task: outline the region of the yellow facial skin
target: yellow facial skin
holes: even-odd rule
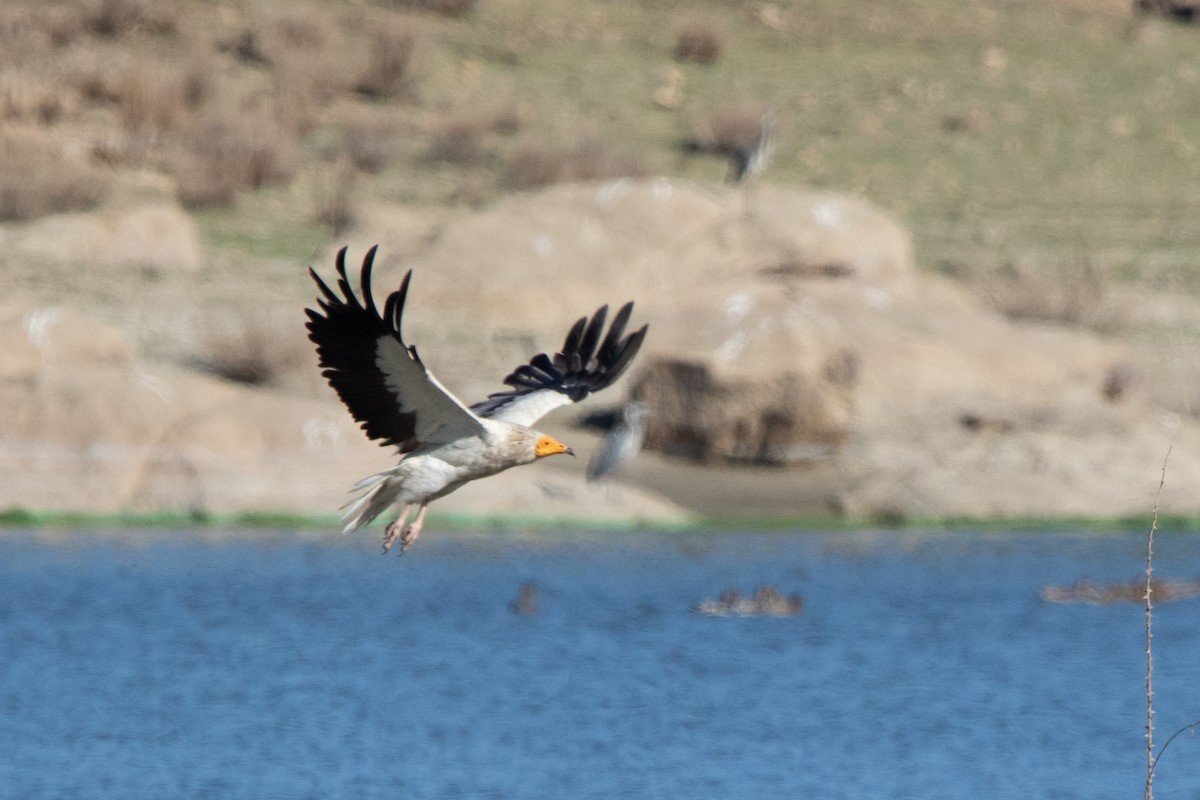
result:
[[[535,444],[535,454],[537,458],[558,454],[566,454],[574,456],[572,449],[555,439],[549,436],[541,436]]]

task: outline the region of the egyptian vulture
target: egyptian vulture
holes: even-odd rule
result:
[[[406,343],[400,329],[411,273],[406,274],[398,290],[388,295],[380,313],[371,293],[371,275],[377,247],[372,247],[364,258],[360,276],[361,300],[355,293],[346,272],[346,247],[336,257],[337,293],[309,268],[320,292],[319,309],[306,309],[309,338],[316,345],[321,371],[368,437],[385,446],[397,446],[402,458],[397,466],[358,481],[342,518],[345,534],[366,525],[394,504],[403,509],[387,527],[382,545],[385,553],[398,538],[402,553],[419,536],[428,504],[469,482],[551,455],[574,452],[568,446],[532,427],[544,414],[608,387],[625,371],[642,344],[648,326],[624,335],[634,304],[629,302],[617,312],[603,338],[608,306],[578,320],[569,331],[560,352],[552,357],[542,352],[503,379],[508,388],[468,407],[446,390],[424,366],[415,347]]]

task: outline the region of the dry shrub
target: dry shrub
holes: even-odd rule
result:
[[[173,166],[181,202],[190,207],[228,205],[240,191],[257,189],[268,184],[286,183],[294,176],[299,155],[297,142],[268,112],[231,114],[221,113],[200,119],[184,135],[185,150]]]
[[[82,32],[82,22],[76,14],[64,11],[51,11],[44,19],[44,28],[48,41],[52,47],[61,49],[72,45]]]
[[[163,70],[153,64],[144,63],[121,74],[114,74],[101,64],[82,68],[70,76],[69,81],[85,102],[114,106],[121,124],[120,131],[110,130],[93,134],[93,155],[110,166],[140,164],[163,144],[172,141],[172,137],[190,126],[195,115],[217,95],[217,88],[211,63],[206,58],[196,58],[176,70]]]
[[[183,87],[176,76],[163,74],[159,71],[147,66],[127,73],[117,87],[121,120],[125,130],[134,133],[165,133],[177,130],[182,126],[188,110]]]
[[[332,177],[318,201],[315,215],[318,222],[329,226],[335,236],[341,235],[353,226],[355,219],[355,205],[354,196],[357,184],[357,175],[353,164],[348,160],[343,160],[338,164]]]
[[[348,77],[344,60],[332,59],[323,54],[305,55],[298,51],[290,51],[271,68],[276,109],[281,122],[301,134],[309,132],[319,124],[323,107],[333,98],[352,84],[352,80]]]
[[[30,7],[28,3],[10,3],[0,3],[0,65],[7,67],[19,66],[35,69],[44,61],[48,44],[51,48],[59,46],[53,33],[58,17],[63,13],[60,9]]]
[[[715,62],[720,56],[723,47],[722,36],[713,24],[697,21],[693,21],[683,25],[677,33],[674,54],[678,60],[707,64]]]
[[[60,120],[66,112],[68,103],[61,88],[52,84],[16,75],[0,76],[0,119],[11,121],[31,121],[46,125],[51,125]]]
[[[396,153],[395,141],[398,133],[398,123],[394,118],[363,114],[352,117],[344,122],[341,129],[341,139],[344,153],[350,160],[354,167],[369,174],[380,174],[386,167]]]
[[[451,120],[440,126],[434,134],[430,143],[429,158],[434,161],[460,165],[478,164],[484,155],[484,142],[489,130],[486,120],[479,118],[464,118]]]
[[[83,13],[83,27],[94,34],[110,38],[117,38],[140,32],[162,35],[175,33],[178,24],[172,10],[174,4],[148,2],[144,0],[95,0]]]
[[[511,136],[520,131],[530,113],[529,108],[524,108],[516,102],[510,102],[509,104],[501,106],[491,113],[487,120],[489,131],[498,135]]]
[[[174,135],[193,126],[195,117],[218,94],[210,62],[203,58],[194,60],[178,71],[163,71],[151,65],[143,65],[127,72],[112,86],[95,74],[88,77],[88,88],[98,99],[112,94],[121,120],[123,135],[119,138],[111,136],[96,143],[94,153],[99,159],[111,165],[141,163],[162,145],[173,141]]]
[[[762,104],[747,100],[740,100],[725,103],[714,107],[693,121],[691,138],[685,141],[685,147],[690,150],[728,155],[753,146],[762,132],[764,108]]]
[[[216,69],[211,57],[200,56],[195,58],[185,67],[178,81],[179,89],[184,105],[190,110],[194,111],[216,97],[217,87],[215,79]]]
[[[50,125],[59,121],[64,114],[65,106],[61,94],[56,90],[51,89],[38,96],[33,109],[35,118],[44,125]]]
[[[430,141],[429,158],[433,161],[468,166],[481,162],[486,154],[485,141],[490,134],[511,135],[519,129],[523,121],[521,109],[514,104],[489,114],[480,114],[455,118],[443,122],[435,131]]]
[[[78,70],[71,75],[69,82],[82,99],[93,104],[104,105],[116,104],[120,103],[121,98],[119,90],[120,77],[115,75],[102,64],[97,63]]]
[[[102,174],[86,165],[64,158],[62,153],[39,139],[8,134],[0,137],[0,221],[23,221],[50,214],[87,209],[97,204],[107,191],[108,181]]]
[[[509,170],[509,185],[519,189],[528,189],[560,182],[642,176],[649,173],[648,167],[639,156],[615,148],[599,136],[585,135],[566,145],[531,142],[520,147],[512,160]]]
[[[355,89],[362,94],[379,99],[405,99],[414,97],[416,93],[415,60],[417,41],[415,34],[406,28],[396,27],[377,32],[372,40],[367,66],[356,82]]]
[[[109,168],[117,168],[139,163],[144,159],[147,150],[138,143],[132,142],[129,136],[121,137],[113,135],[105,135],[92,142],[90,152],[91,159]]]
[[[244,64],[253,65],[264,65],[270,63],[266,54],[261,35],[256,30],[246,29],[241,31],[228,40],[219,45],[220,50],[231,54]]]
[[[509,166],[508,183],[515,188],[522,189],[548,185],[564,180],[566,171],[565,154],[563,147],[543,142],[529,142],[522,145],[515,154]]]
[[[289,125],[299,131],[307,131],[316,125],[320,107],[355,84],[357,77],[351,75],[348,60],[343,53],[331,51],[327,48],[331,35],[327,18],[316,11],[297,9],[271,11],[260,15],[252,26],[218,46],[246,64],[269,68],[280,114],[287,119]]]
[[[1101,332],[1110,332],[1121,327],[1125,320],[1119,304],[1110,297],[1105,274],[1085,259],[1071,261],[1059,270],[1034,269],[1014,262],[983,272],[977,279],[982,293],[995,308],[1011,318],[1043,321],[1085,327]]]
[[[242,62],[253,65],[278,65],[288,51],[303,51],[311,53],[324,47],[329,35],[324,18],[312,11],[301,9],[285,10],[273,10],[263,14],[255,21],[253,27],[247,28],[219,45],[219,49],[232,54]]]
[[[470,12],[476,4],[476,0],[392,0],[391,5],[398,8],[436,13],[451,18],[461,18]]]
[[[479,172],[465,175],[448,198],[452,204],[473,208],[480,208],[495,198],[498,193],[495,177],[489,172],[483,173]]]
[[[1194,24],[1197,20],[1200,10],[1195,0],[1134,0],[1133,6],[1136,12],[1143,14],[1161,16],[1179,22],[1187,24]]]
[[[627,151],[618,149],[598,136],[584,136],[568,148],[569,175],[572,180],[586,180],[642,176],[648,174],[650,170],[641,157]]]
[[[302,9],[293,9],[286,12],[281,12],[267,20],[265,24],[271,38],[288,47],[307,50],[318,49],[325,45],[328,35],[325,18],[315,11]]]
[[[1117,402],[1124,398],[1137,380],[1137,368],[1131,362],[1120,362],[1110,366],[1105,375],[1101,388],[1102,395],[1108,402]]]
[[[194,365],[204,371],[230,381],[257,386],[279,384],[291,373],[307,363],[308,351],[303,338],[295,332],[301,330],[294,319],[286,318],[280,313],[266,315],[257,310],[244,312],[220,325],[214,324],[201,338],[200,352],[192,360]]]

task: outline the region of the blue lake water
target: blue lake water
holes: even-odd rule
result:
[[[1140,798],[1145,768],[1144,618],[1138,605],[1093,606],[1045,604],[1037,594],[1042,585],[1135,580],[1144,568],[1144,535],[840,533],[454,534],[433,528],[402,558],[377,556],[377,537],[253,532],[219,540],[186,532],[70,533],[51,539],[21,530],[0,533],[0,798],[682,798]],[[1154,614],[1157,741],[1200,716],[1200,600],[1161,605]],[[747,593],[761,583],[804,595],[805,614],[787,618],[710,618],[689,610],[729,586]],[[1157,799],[1200,797],[1200,733],[1177,738],[1161,761],[1155,787]],[[1159,533],[1155,575],[1166,578],[1200,577],[1200,537]],[[510,606],[523,581],[537,584],[539,614],[518,616]]]

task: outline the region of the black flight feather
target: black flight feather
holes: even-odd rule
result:
[[[560,352],[551,357],[544,353],[540,353],[508,375],[503,382],[513,389],[490,394],[488,398],[470,407],[472,411],[483,417],[492,416],[507,406],[532,393],[546,390],[560,392],[577,403],[589,394],[606,388],[620,377],[642,345],[648,326],[644,325],[628,336],[623,335],[634,306],[631,301],[620,308],[602,341],[608,306],[602,306],[591,318],[581,317],[568,331]]]
[[[403,313],[412,272],[406,274],[398,290],[386,296],[381,313],[370,287],[377,248],[373,246],[364,257],[356,294],[346,269],[346,247],[338,251],[336,262],[336,292],[312,269],[308,270],[320,292],[317,303],[320,310],[306,309],[308,336],[316,345],[322,372],[355,419],[370,438],[408,453],[422,443],[416,438],[417,409],[407,407],[388,384],[388,378],[379,362],[380,348],[400,346],[416,365],[422,365],[416,348],[405,343],[401,332]],[[590,317],[579,318],[568,331],[561,350],[552,357],[541,352],[509,374],[503,381],[511,389],[493,394],[470,409],[484,418],[533,393],[553,390],[576,402],[612,384],[625,370],[643,343],[647,325],[626,336],[624,332],[634,307],[632,301],[619,309],[605,335],[608,307],[603,305]]]
[[[338,295],[310,268],[310,273],[324,298],[317,299],[321,311],[306,309],[309,337],[316,345],[322,372],[352,415],[369,437],[386,446],[397,446],[404,453],[420,445],[415,438],[416,413],[412,410],[403,408],[377,363],[379,340],[389,336],[405,347],[400,331],[400,324],[411,271],[405,277],[399,290],[390,294],[384,303],[384,315],[380,315],[371,291],[370,282],[376,247],[372,247],[364,258],[360,283],[363,301],[355,295],[346,272],[346,247],[338,251],[336,263]],[[417,360],[415,350],[409,348],[410,356]]]

